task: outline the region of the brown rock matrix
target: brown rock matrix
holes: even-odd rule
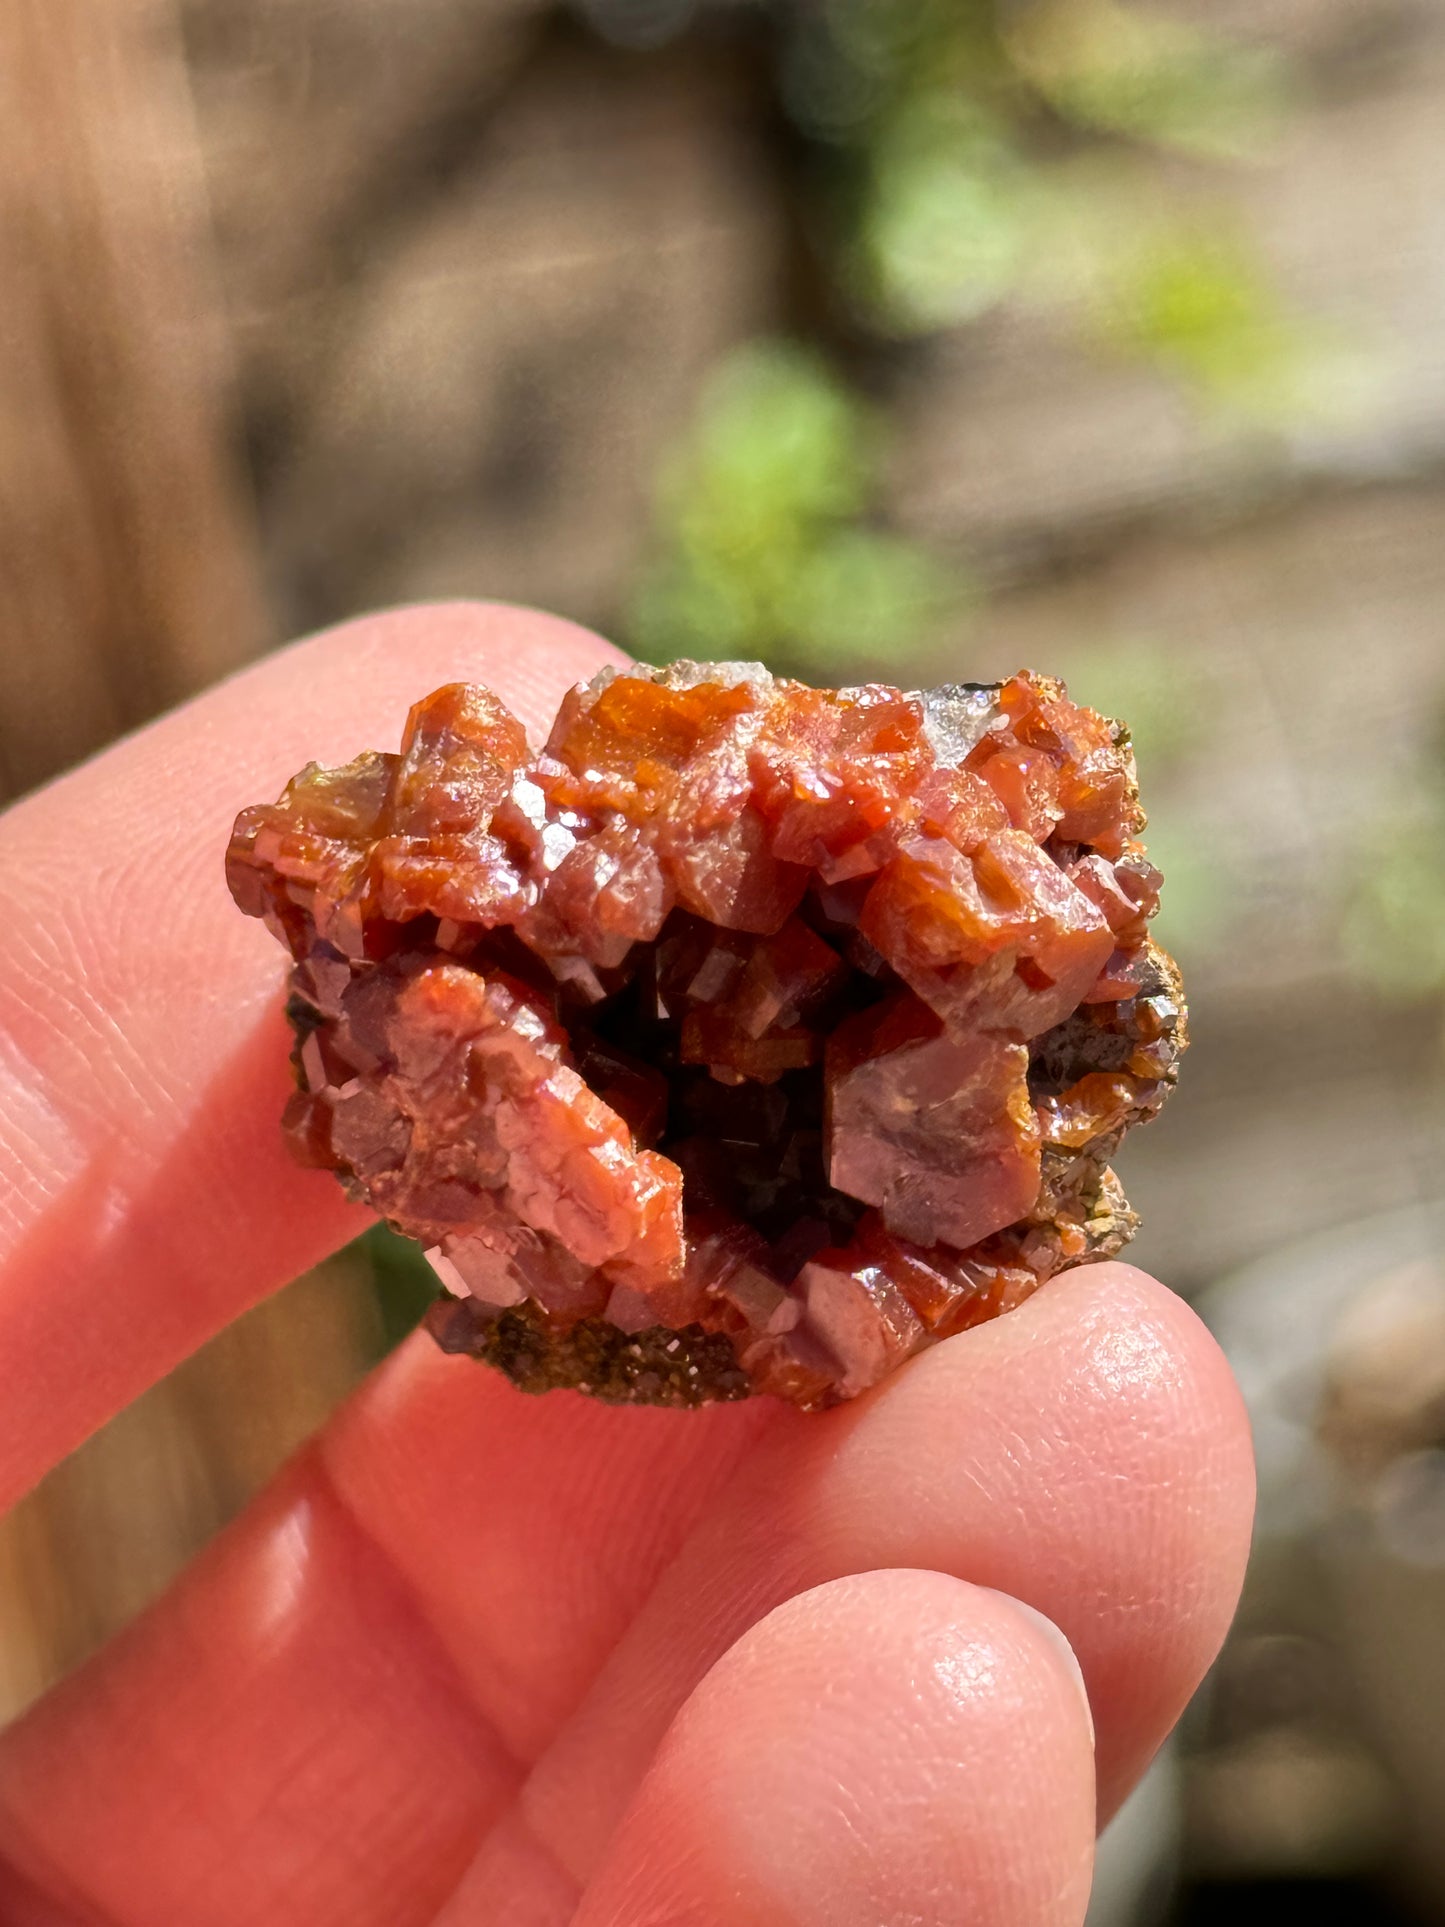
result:
[[[817,691],[750,664],[608,672],[568,693],[542,752],[486,688],[451,684],[412,709],[400,753],[367,752],[342,769],[305,768],[277,803],[242,812],[227,855],[232,894],[289,948],[297,1083],[284,1126],[301,1160],[329,1168],[399,1230],[422,1241],[446,1289],[428,1321],[442,1346],[486,1357],[528,1390],[570,1385],[606,1398],[688,1405],[764,1391],[812,1408],[857,1395],[923,1347],[1016,1306],[1056,1270],[1117,1253],[1136,1226],[1108,1162],[1127,1128],[1155,1114],[1174,1078],[1186,1031],[1178,973],[1146,935],[1162,879],[1146,858],[1128,735],[1037,675],[908,695],[882,685]]]

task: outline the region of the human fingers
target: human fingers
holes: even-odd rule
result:
[[[1026,1307],[928,1353],[859,1405],[812,1418],[760,1402],[705,1414],[607,1413],[565,1394],[529,1401],[464,1360],[433,1359],[420,1342],[391,1362],[324,1434],[284,1487],[238,1524],[203,1568],[0,1744],[0,1848],[43,1884],[47,1868],[83,1866],[90,1903],[122,1920],[163,1918],[177,1904],[155,1828],[184,1813],[189,1856],[228,1870],[209,1917],[220,1927],[263,1919],[282,1927],[295,1842],[311,1839],[305,1923],[418,1920],[344,1846],[372,1831],[370,1792],[401,1759],[428,1801],[412,1846],[451,1868],[469,1830],[473,1883],[588,1881],[673,1717],[711,1665],[757,1620],[794,1594],[847,1573],[882,1567],[930,1568],[1014,1594],[1061,1625],[1078,1655],[1093,1699],[1106,1811],[1166,1733],[1223,1636],[1249,1536],[1250,1459],[1237,1396],[1215,1346],[1187,1308],[1137,1272],[1102,1266],[1056,1279]],[[362,1561],[312,1555],[295,1572],[288,1611],[308,1636],[277,1638],[274,1618],[256,1611],[297,1507],[366,1549]],[[500,1762],[482,1790],[451,1767],[453,1700],[477,1723],[466,1756]],[[369,1725],[373,1669],[408,1709],[398,1732]],[[225,1717],[235,1679],[257,1681],[265,1722]],[[417,1608],[411,1640],[389,1636],[384,1602],[396,1589]],[[355,1705],[333,1687],[318,1651],[352,1683]],[[254,1791],[239,1812],[227,1789],[241,1781]],[[439,1667],[451,1684],[437,1707],[430,1698]],[[178,1651],[184,1655],[187,1692],[174,1691]]]
[[[532,1754],[580,1695],[754,1431],[785,1414],[766,1400],[697,1413],[609,1410],[572,1393],[530,1399],[470,1360],[445,1358],[419,1334],[149,1612],[0,1736],[0,1920],[8,1927],[143,1927],[194,1920],[221,1927],[421,1927],[514,1803]],[[378,1500],[361,1511],[332,1470],[358,1466],[363,1451]]]
[[[575,1915],[575,1927],[906,1927],[1076,1927],[1088,1904],[1094,1830],[1093,1739],[1082,1679],[1060,1633],[1009,1598],[934,1572],[882,1570],[834,1581],[795,1597],[753,1626],[711,1669],[674,1718]],[[492,1917],[460,1896],[440,1917],[437,1927],[471,1927]]]
[[[530,1829],[542,1839],[564,1839],[572,1873],[587,1879],[674,1713],[710,1665],[760,1616],[794,1593],[849,1572],[879,1567],[931,1568],[1004,1591],[1036,1607],[1063,1630],[1081,1663],[1095,1714],[1101,1815],[1107,1818],[1170,1729],[1220,1646],[1236,1602],[1248,1549],[1253,1493],[1251,1448],[1241,1400],[1217,1345],[1181,1300],[1130,1267],[1103,1264],[1060,1276],[1020,1310],[921,1356],[868,1400],[803,1430],[766,1436],[745,1460],[671,1566],[568,1725],[530,1776],[521,1799]]]
[[[343,762],[363,748],[397,742],[409,703],[448,679],[486,680],[533,728],[544,728],[562,688],[618,656],[596,637],[551,617],[493,605],[456,604],[391,612],[347,624],[264,660],[11,809],[0,822],[0,1350],[6,1389],[0,1404],[0,1510],[94,1427],[247,1306],[365,1227],[329,1175],[299,1170],[284,1153],[277,1124],[288,1081],[280,992],[283,962],[266,930],[238,914],[224,886],[222,856],[236,810],[275,793],[308,758]]]

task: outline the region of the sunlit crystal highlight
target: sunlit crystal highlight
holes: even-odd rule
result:
[[[368,752],[340,770],[304,769],[278,802],[242,812],[227,857],[232,894],[288,947],[297,1087],[284,1120],[291,1145],[425,1247],[446,1290],[428,1320],[440,1344],[487,1358],[528,1390],[570,1385],[606,1398],[688,1405],[764,1391],[812,1408],[857,1395],[923,1347],[1016,1306],[1056,1270],[1116,1253],[1136,1225],[1108,1163],[1126,1129],[1155,1113],[1175,1078],[1186,1031],[1178,973],[1146,933],[1162,879],[1147,859],[1128,735],[1039,676],[909,694],[883,685],[816,691],[750,664],[680,665],[612,672],[569,692],[540,753],[494,694],[451,684],[413,708],[399,753]]]

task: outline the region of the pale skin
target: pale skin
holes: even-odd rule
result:
[[[1177,1719],[1222,1640],[1241,1585],[1253,1499],[1242,1403],[1213,1340],[1181,1300],[1133,1268],[1110,1263],[1060,1277],[1017,1313],[933,1349],[855,1405],[809,1417],[765,1400],[693,1414],[605,1409],[569,1393],[528,1400],[486,1370],[411,1337],[152,1610],[0,1737],[0,1920],[13,1927],[833,1927],[1069,1927],[1084,1917],[1095,1836]],[[0,826],[0,1504],[10,1504],[79,1441],[233,1317],[365,1228],[330,1177],[289,1163],[276,1128],[288,1078],[277,946],[229,902],[220,859],[235,810],[274,795],[300,764],[395,745],[410,701],[451,679],[486,681],[538,732],[563,688],[616,654],[572,625],[505,607],[450,605],[370,617],[269,659],[12,809]]]

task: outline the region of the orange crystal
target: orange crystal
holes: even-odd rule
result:
[[[1177,972],[1145,934],[1161,882],[1137,838],[1143,825],[1126,734],[1039,676],[911,694],[880,685],[816,691],[746,663],[608,673],[569,692],[541,752],[490,691],[452,684],[414,707],[400,751],[300,773],[278,803],[242,812],[227,857],[237,904],[266,920],[289,950],[298,1086],[285,1122],[297,1156],[333,1170],[398,1229],[423,1241],[447,1290],[429,1322],[441,1343],[491,1359],[529,1390],[570,1384],[606,1397],[688,1404],[764,1390],[815,1407],[861,1392],[915,1351],[1015,1305],[1058,1268],[1116,1252],[1135,1225],[1107,1162],[1127,1126],[1154,1113],[1175,1076],[1185,1023]]]

